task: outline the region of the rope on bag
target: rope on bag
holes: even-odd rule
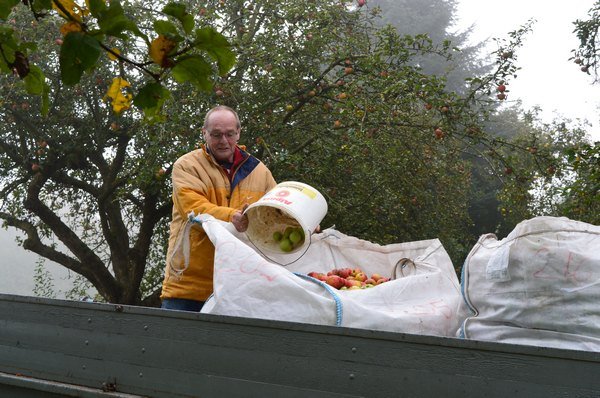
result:
[[[295,275],[300,277],[311,281],[318,284],[326,289],[326,290],[333,298],[335,303],[336,315],[336,322],[335,326],[341,326],[343,317],[343,305],[339,296],[333,291],[332,287],[322,281],[310,276],[300,273],[294,272]]]
[[[190,232],[193,225],[195,223],[201,224],[203,222],[198,219],[193,211],[188,214],[188,219],[184,225],[182,230],[177,236],[177,240],[172,252],[167,261],[169,276],[172,276],[179,280],[184,272],[189,267],[190,253]],[[183,267],[175,264],[181,264],[183,261]]]

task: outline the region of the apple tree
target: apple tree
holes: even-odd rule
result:
[[[172,126],[162,112],[162,105],[170,96],[170,89],[180,84],[202,91],[210,91],[214,77],[230,70],[235,58],[227,40],[203,19],[191,17],[184,5],[151,3],[154,9],[141,2],[123,8],[118,2],[91,1],[85,5],[64,1],[18,3],[2,2],[0,18],[4,18],[1,38],[0,83],[2,87],[0,157],[2,167],[0,216],[6,225],[24,232],[23,247],[63,266],[86,278],[106,301],[136,304],[156,298],[149,293],[156,291],[164,250],[171,206],[168,178],[170,164],[186,149],[193,147],[192,137],[180,125]],[[131,112],[133,103],[142,111],[142,115]]]
[[[509,147],[531,157],[525,145],[511,145],[501,137],[490,137],[483,129],[483,122],[507,93],[500,87],[507,84],[517,69],[514,63],[516,50],[528,27],[513,32],[507,41],[498,41],[494,70],[463,83],[464,93],[448,91],[445,78],[427,73],[414,60],[429,54],[451,59],[457,52],[449,42],[436,43],[426,35],[403,35],[391,26],[378,27],[378,10],[348,2],[310,2],[300,5],[282,1],[275,3],[231,2],[205,11],[232,31],[225,34],[236,48],[238,61],[234,69],[214,86],[219,101],[240,110],[245,128],[242,139],[273,171],[277,180],[300,180],[319,188],[328,200],[330,210],[322,225],[334,225],[345,233],[383,243],[440,237],[458,264],[467,246],[469,219],[467,207],[472,169],[464,156],[468,152],[486,158],[492,173],[503,173],[509,161],[500,148]],[[197,109],[206,109],[205,98],[189,98],[198,102]]]

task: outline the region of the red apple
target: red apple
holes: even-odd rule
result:
[[[346,279],[345,281],[345,285],[349,288],[354,287],[352,286],[360,287],[362,284],[362,282],[356,280],[352,280]]]
[[[339,290],[342,286],[346,286],[345,285],[344,279],[340,277],[337,275],[331,275],[327,277],[326,283],[331,286]]]
[[[352,274],[352,269],[348,268],[343,268],[338,271],[338,274],[340,277],[347,278]]]
[[[363,282],[367,280],[367,275],[362,272],[360,272],[355,275],[355,279],[359,281]]]
[[[366,0],[359,0],[357,1],[358,7],[362,7],[366,4]]]
[[[436,128],[434,132],[435,134],[436,139],[442,139],[445,135],[444,131],[440,128]]]
[[[501,84],[497,86],[497,91],[501,92],[501,93],[505,91],[506,90],[506,86],[503,84]]]

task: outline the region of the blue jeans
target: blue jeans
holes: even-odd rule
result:
[[[161,308],[165,309],[174,310],[187,311],[196,312],[200,312],[205,302],[204,301],[200,301],[188,299],[166,298],[162,300]]]

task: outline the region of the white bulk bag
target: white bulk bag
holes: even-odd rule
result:
[[[492,234],[482,236],[469,254],[463,267],[462,286],[466,302],[473,312],[462,324],[461,333],[465,338],[600,352],[600,227],[562,217],[537,217],[518,224],[508,236],[500,241]]]
[[[225,224],[205,214],[191,219],[194,223],[200,223],[215,246],[214,292],[201,311],[205,313],[340,326],[430,335],[455,336],[466,314],[458,280],[450,259],[438,239],[382,246],[345,235],[332,229],[310,236],[311,243],[304,254],[282,256],[274,261],[261,256],[242,235],[238,234]],[[376,273],[396,279],[371,288],[358,290],[338,290],[305,274],[311,271],[324,272],[341,267],[360,268],[370,275]],[[292,263],[284,266],[286,260]]]

